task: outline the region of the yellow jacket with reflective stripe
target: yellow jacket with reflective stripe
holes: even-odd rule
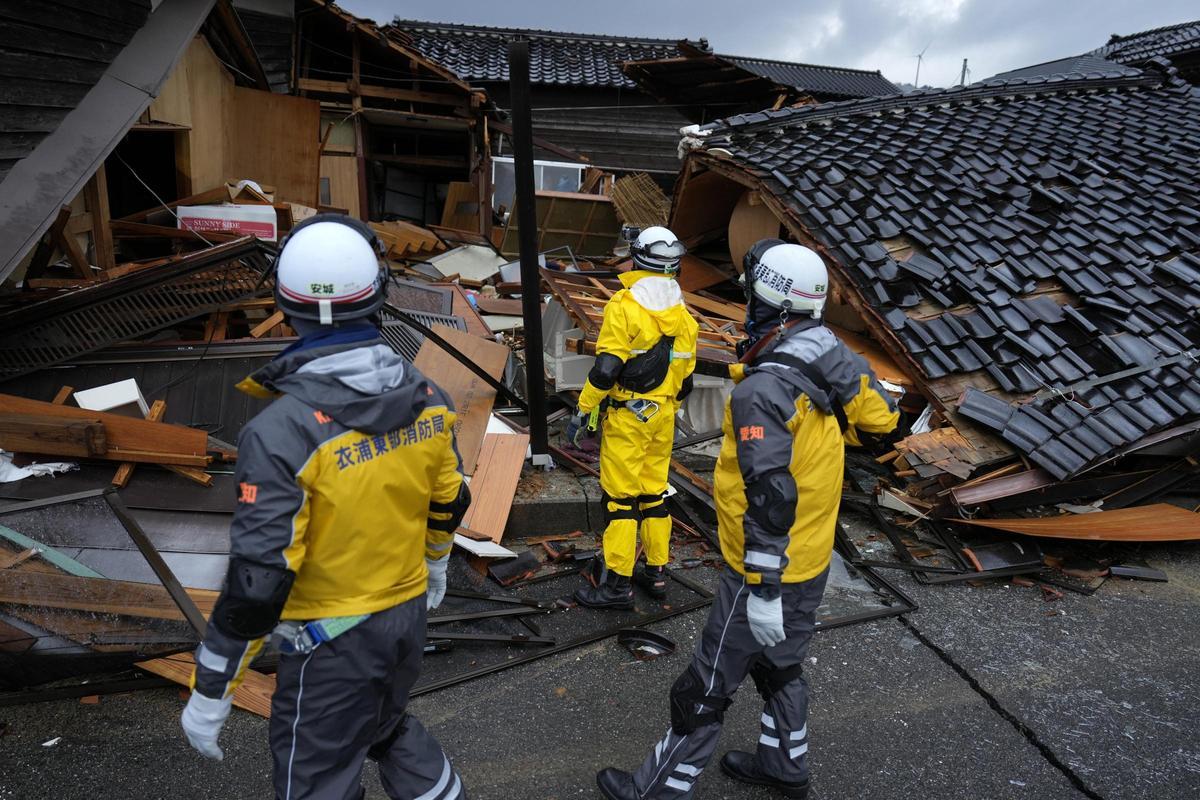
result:
[[[579,396],[578,409],[587,414],[607,396],[620,402],[641,396],[665,404],[674,404],[686,378],[695,370],[698,326],[683,304],[682,292],[674,279],[643,270],[636,270],[621,274],[620,279],[625,288],[614,293],[605,306],[603,320],[596,346],[597,355],[610,354],[624,362],[651,348],[664,336],[675,336],[673,347],[674,354],[665,379],[658,387],[646,393],[636,394],[622,387],[619,382],[606,392],[588,381]]]
[[[455,501],[464,480],[453,434],[456,417],[448,397],[390,349],[372,328],[362,326],[314,338],[313,345],[282,354],[238,386],[252,395],[278,398],[241,430],[237,468],[238,502],[231,527],[230,557],[296,573],[281,618],[302,621],[375,613],[417,598],[426,591],[428,575],[425,559],[448,556],[454,533],[429,527],[429,522],[451,516],[430,506]],[[242,640],[210,624],[196,660],[195,688],[209,697],[227,696],[235,690],[266,639]]]
[[[829,565],[843,483],[844,443],[857,444],[856,431],[884,434],[894,430],[899,418],[894,403],[876,380],[865,360],[848,350],[827,328],[810,322],[758,356],[750,367],[735,365],[732,374],[737,383],[726,405],[723,426],[724,437],[713,480],[721,548],[726,562],[752,584],[777,580],[786,583],[804,582],[818,575]],[[791,521],[785,536],[773,534],[748,513],[747,487],[771,473],[790,476],[795,488],[795,508],[784,510]],[[830,398],[795,369],[769,362],[773,352],[785,353],[812,364],[822,373],[836,396]],[[833,401],[842,404],[850,426],[843,437],[836,416],[825,411]]]

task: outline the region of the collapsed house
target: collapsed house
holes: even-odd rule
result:
[[[823,253],[832,271],[830,321],[870,338],[919,392],[904,401],[915,412],[927,402],[938,420],[956,433],[931,457],[920,458],[917,440],[941,433],[918,433],[901,444],[914,457],[903,465],[924,481],[914,492],[928,497],[969,478],[975,505],[993,496],[1032,493],[1099,469],[1118,470],[1121,456],[1173,442],[1177,458],[1189,454],[1200,406],[1196,285],[1200,278],[1200,200],[1196,186],[1200,95],[1164,60],[1139,69],[994,81],[958,88],[744,115],[699,128],[691,138],[673,217],[674,229],[692,245],[727,234],[733,243],[736,210],[756,198],[760,234],[780,232]],[[1190,478],[1169,455],[1160,476],[1129,502],[1159,493],[1164,484]],[[1109,493],[1083,480],[1069,495],[1074,503]],[[1132,472],[1122,485],[1131,486],[1149,476]]]
[[[700,325],[695,392],[688,398],[670,478],[680,569],[718,568],[711,482],[684,452],[717,438],[745,310],[736,280],[745,253],[757,239],[780,236],[816,247],[832,268],[828,325],[870,364],[905,412],[902,434],[875,453],[853,452],[842,510],[866,513],[896,551],[889,561],[843,528],[822,628],[909,612],[916,606],[872,568],[906,569],[928,584],[1019,574],[1053,582],[1041,552],[1004,534],[1131,541],[1200,538],[1199,517],[1179,501],[1195,493],[1200,410],[1196,284],[1200,276],[1198,91],[1186,82],[1185,25],[1164,29],[1173,62],[1137,60],[1134,35],[1107,54],[1070,58],[964,88],[899,94],[879,73],[718,55],[705,44],[403,22],[381,27],[321,0],[108,0],[101,13],[52,14],[28,4],[2,14],[29,33],[27,48],[1,57],[0,125],[9,146],[0,162],[0,275],[0,510],[0,688],[22,688],[61,676],[130,667],[186,684],[190,655],[226,570],[238,432],[265,402],[239,393],[236,383],[296,341],[274,299],[270,268],[277,240],[317,211],[344,211],[370,222],[393,278],[380,322],[385,341],[451,394],[459,411],[458,447],[475,498],[455,539],[470,586],[500,585],[506,594],[451,589],[451,609],[429,620],[429,649],[440,657],[421,692],[617,634],[612,616],[560,612],[564,587],[586,574],[597,547],[580,531],[596,519],[583,481],[578,523],[526,510],[522,542],[503,541],[517,498],[537,497],[548,478],[527,472],[529,386],[542,379],[559,394],[549,419],[565,416],[592,363],[604,305],[621,284],[621,225],[670,224],[690,247],[679,279],[688,311]],[[508,125],[506,42],[516,35],[531,39],[537,168],[536,221],[547,375],[526,375],[517,355],[525,341]],[[708,589],[676,570],[666,604],[620,618],[618,627],[645,624],[710,603]],[[271,676],[254,672],[235,701],[268,714]],[[595,452],[553,447],[554,457],[578,475],[595,475]],[[675,179],[681,126],[686,157],[670,200],[661,185]],[[922,554],[935,538],[946,554]]]

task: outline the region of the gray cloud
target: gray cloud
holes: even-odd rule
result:
[[[460,3],[429,0],[340,0],[343,8],[384,23],[397,14],[413,19],[660,38],[707,38],[717,52],[880,70],[894,82],[913,82],[916,65],[915,54],[928,46],[921,70],[921,82],[941,87],[957,82],[963,58],[968,58],[972,78],[978,80],[999,72],[1092,50],[1106,42],[1112,33],[1130,33],[1195,18],[1195,0],[1158,0],[1153,3],[1130,3],[1126,0],[1006,0],[820,0],[804,3],[793,0],[657,0],[547,3],[530,0]]]

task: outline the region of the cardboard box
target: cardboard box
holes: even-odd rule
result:
[[[179,228],[195,230],[202,235],[206,231],[230,232],[241,234],[252,234],[265,241],[277,241],[277,218],[275,208],[269,205],[230,204],[220,205],[185,206],[177,208]]]

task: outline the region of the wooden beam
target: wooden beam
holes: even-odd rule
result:
[[[284,313],[281,311],[276,311],[266,319],[249,331],[252,338],[260,338],[273,328],[284,320]]]
[[[123,489],[128,483],[131,478],[136,465],[134,462],[124,462],[118,468],[111,481],[112,485]],[[166,404],[164,400],[155,400],[145,418],[150,421],[155,422],[160,422],[165,414]]]
[[[75,236],[68,233],[65,224],[61,227],[55,226],[52,230],[53,241],[64,254],[79,277],[87,279],[93,278],[92,271],[84,255],[80,250]],[[62,208],[67,214],[69,219],[70,209],[67,205]]]
[[[92,219],[91,231],[97,265],[103,271],[115,267],[112,233],[109,226],[111,220],[105,167],[102,163],[97,171],[86,185],[84,190],[88,211]]]
[[[461,157],[404,156],[396,155],[382,155],[372,154],[368,156],[370,160],[397,164],[405,166],[422,166],[461,170],[470,169],[466,159]]]
[[[265,718],[270,718],[271,702],[276,686],[275,677],[249,669],[244,674],[244,680],[233,693],[233,705]],[[175,655],[139,662],[135,666],[150,673],[164,677],[182,686],[190,688],[192,674],[194,670],[194,661],[192,653],[181,653]]]
[[[77,420],[99,420],[104,426],[108,447],[106,458],[117,461],[131,461],[180,464],[186,466],[204,466],[207,462],[208,437],[204,431],[187,427],[67,406],[61,406],[6,394],[0,394],[0,413],[35,414]]]
[[[468,106],[465,98],[454,95],[379,86],[357,82],[352,78],[345,81],[338,81],[303,79],[299,80],[299,88],[306,91],[387,99],[447,106],[465,110]]]
[[[67,456],[82,458],[102,456],[107,452],[107,443],[104,426],[98,419],[68,419],[38,414],[0,413],[0,448],[9,452]]]
[[[553,143],[536,135],[532,137],[533,144],[537,147],[573,161],[585,163],[590,163],[590,158],[569,149]],[[488,120],[488,126],[504,134],[512,136],[513,132],[510,125],[496,120]]]
[[[36,572],[28,570],[16,570],[7,573],[4,581],[0,582],[0,602],[17,604],[22,606],[72,610],[169,620],[185,620],[184,615],[164,587],[153,584],[64,575],[53,572]],[[218,595],[216,591],[193,589],[186,589],[187,593],[206,616],[210,615]]]
[[[63,385],[52,400],[52,405],[64,405],[74,391],[74,387]]]
[[[225,243],[241,238],[245,235],[237,232],[207,230],[199,231],[145,223],[116,220],[110,224],[114,235],[119,238],[148,238],[182,240],[202,244],[206,241],[214,243]]]

